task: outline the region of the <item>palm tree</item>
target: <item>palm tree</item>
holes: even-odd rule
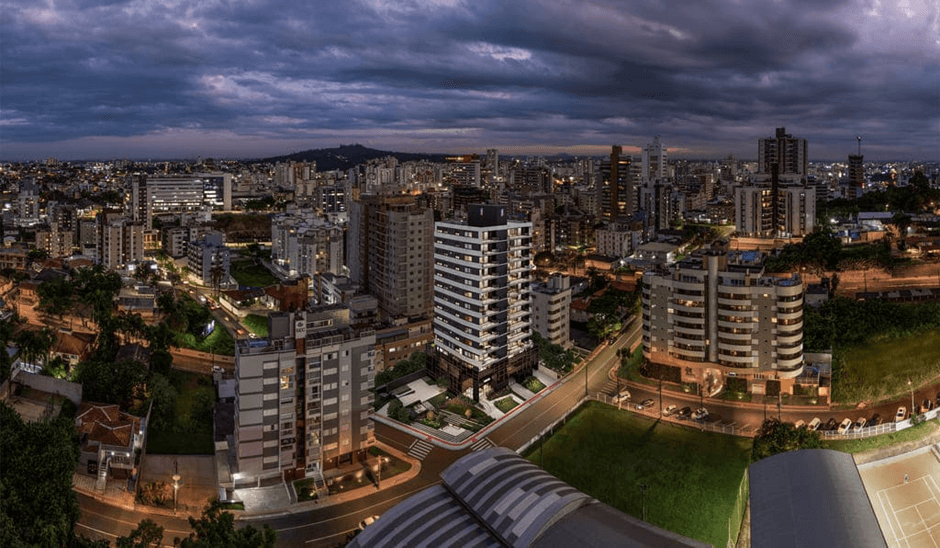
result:
[[[224,267],[220,264],[215,264],[210,268],[210,273],[212,285],[215,290],[216,295],[220,294],[219,293],[221,284],[223,279],[225,275],[225,271]]]

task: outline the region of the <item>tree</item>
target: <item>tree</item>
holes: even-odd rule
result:
[[[73,537],[75,524],[79,516],[79,508],[77,498],[71,487],[74,471],[79,458],[78,435],[73,422],[64,417],[29,423],[24,422],[17,413],[4,402],[0,402],[0,453],[3,457],[3,472],[0,476],[0,545],[8,547],[35,546],[65,546]]]
[[[149,398],[152,403],[151,420],[151,425],[158,430],[168,430],[172,428],[175,420],[175,406],[178,395],[178,391],[163,374],[153,373],[148,383]]]
[[[138,525],[127,537],[117,537],[116,542],[116,548],[159,548],[163,539],[165,529],[149,519],[144,519]]]
[[[44,282],[37,287],[37,295],[39,299],[39,309],[49,314],[56,315],[61,319],[62,315],[71,310],[74,303],[74,288],[71,282],[62,277]]]
[[[131,402],[138,393],[147,379],[147,366],[133,360],[126,360],[117,363],[97,360],[89,360],[79,364],[73,381],[83,384],[83,398],[90,401],[118,404],[124,408],[128,408]]]
[[[201,518],[197,520],[190,516],[189,522],[193,530],[191,534],[180,542],[179,547],[184,548],[212,548],[224,546],[234,548],[274,548],[276,539],[276,532],[265,523],[260,530],[250,525],[240,529],[234,529],[234,516],[229,512],[223,511],[220,501],[212,501],[205,509]]]
[[[224,267],[220,264],[214,264],[210,269],[210,274],[212,286],[214,289],[217,296],[220,290],[221,284],[225,275],[225,271]]]
[[[783,452],[812,448],[822,448],[821,436],[818,432],[804,428],[796,428],[792,423],[782,422],[772,417],[764,421],[753,442],[752,461],[756,461]]]

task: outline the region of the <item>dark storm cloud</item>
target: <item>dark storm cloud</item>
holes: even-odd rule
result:
[[[3,52],[0,79],[0,156],[79,156],[107,145],[118,155],[151,156],[146,144],[177,147],[179,155],[214,154],[253,156],[355,140],[391,148],[459,151],[494,146],[522,149],[644,144],[657,133],[671,146],[702,153],[747,155],[779,124],[810,140],[812,156],[838,158],[853,147],[857,132],[900,157],[935,157],[940,143],[940,8],[928,0],[898,4],[875,0],[679,1],[518,2],[439,0],[296,3],[292,1],[80,1],[48,3],[20,0],[9,3],[0,36]]]

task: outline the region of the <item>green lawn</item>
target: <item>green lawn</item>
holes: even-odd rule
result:
[[[213,421],[212,410],[215,399],[214,387],[209,376],[175,370],[169,374],[170,383],[176,388],[178,395],[175,404],[175,422],[171,428],[161,431],[150,429],[147,434],[147,452],[153,454],[211,454],[215,451],[212,436]]]
[[[834,363],[833,400],[839,403],[854,403],[862,401],[879,401],[909,393],[908,378],[912,380],[916,387],[940,375],[940,330],[932,330],[914,336],[884,340],[850,348],[842,352],[834,359],[842,359],[841,369]]]
[[[824,441],[824,447],[848,453],[858,453],[889,446],[921,439],[935,433],[940,426],[935,419],[898,432],[860,439],[836,441]]]
[[[271,273],[267,268],[260,264],[255,264],[252,259],[239,259],[231,262],[230,268],[230,272],[232,276],[240,285],[252,287],[264,287],[278,283],[278,278]]]
[[[749,460],[751,439],[699,431],[663,423],[628,413],[619,412],[613,407],[596,402],[588,402],[568,420],[566,425],[545,441],[542,449],[536,444],[525,457],[578,489],[630,515],[642,519],[642,497],[637,484],[649,485],[646,498],[647,518],[650,523],[688,537],[724,547],[728,540],[728,519],[732,518],[732,534],[736,539],[743,507],[738,505],[738,495]],[[739,503],[746,502],[746,490]]]
[[[512,409],[518,406],[518,403],[511,397],[506,397],[495,402],[495,406],[504,413],[508,413]]]
[[[248,314],[242,322],[243,324],[248,330],[262,338],[266,338],[268,335],[268,317],[256,314]]]
[[[294,486],[298,501],[300,502],[317,499],[318,496],[315,490],[314,482],[314,478],[307,478],[294,481]]]

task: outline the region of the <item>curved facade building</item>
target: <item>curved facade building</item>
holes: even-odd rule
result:
[[[683,381],[715,385],[722,377],[741,376],[753,381],[779,379],[787,389],[802,371],[803,361],[802,333],[803,287],[800,276],[776,277],[764,275],[761,255],[756,252],[720,252],[708,251],[683,261],[671,269],[645,272],[644,277],[643,306],[643,352],[648,361],[681,367]]]

